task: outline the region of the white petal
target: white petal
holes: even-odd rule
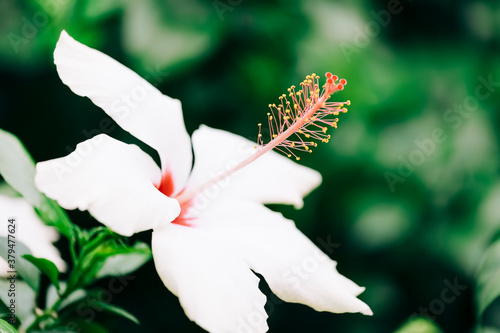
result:
[[[274,293],[285,301],[305,304],[319,311],[326,311],[338,313],[347,312],[360,312],[368,315],[372,314],[370,308],[364,303],[355,297],[365,289],[336,272],[336,262],[332,260],[295,227],[293,221],[285,219],[281,214],[274,212],[259,204],[240,201],[228,201],[223,204],[219,203],[213,204],[203,214],[202,219],[204,223],[199,223],[200,227],[223,237],[233,242],[233,247],[245,258],[252,269],[263,275]]]
[[[316,171],[298,164],[275,152],[271,151],[246,166],[239,172],[222,181],[205,193],[207,197],[236,198],[246,199],[262,203],[273,203],[292,204],[299,208],[304,204],[302,198],[321,183],[321,175]],[[187,188],[192,189],[226,171],[255,152],[255,143],[237,135],[221,130],[214,129],[206,126],[202,126],[194,132],[192,138],[195,157],[195,164]]]
[[[76,150],[68,156],[38,163],[36,167],[35,183],[39,189],[49,197],[56,200],[64,209],[74,209],[87,210],[99,221],[118,233],[129,237],[134,233],[154,228],[161,223],[168,223],[177,217],[180,212],[180,207],[177,201],[166,196],[156,189],[154,184],[158,184],[161,176],[160,170],[153,160],[137,146],[125,144],[106,135],[102,134],[77,145]]]
[[[203,231],[171,223],[153,231],[152,248],[155,265],[159,275],[167,288],[178,297],[187,316],[193,321],[209,332],[266,332],[268,328],[266,323],[267,315],[263,309],[267,299],[258,288],[259,279],[255,276],[244,262],[233,255],[231,249],[224,246],[220,240]]]
[[[176,192],[180,191],[184,186],[192,166],[192,158],[190,138],[186,131],[180,102],[162,94],[152,85],[131,70],[103,53],[88,47],[76,41],[63,30],[54,53],[54,59],[60,78],[76,94],[89,97],[96,105],[100,107],[123,128],[158,151],[161,159],[163,174],[171,172]]]
[[[22,243],[29,248],[33,256],[46,259],[51,261],[58,267],[59,271],[66,271],[66,263],[61,259],[59,251],[52,243],[59,239],[59,235],[56,229],[48,226],[43,223],[36,214],[33,207],[23,198],[12,198],[4,195],[0,195],[0,215],[1,221],[0,236],[7,237],[8,234],[7,225],[8,218],[16,218],[16,227],[14,235],[15,240]],[[9,269],[5,260],[0,257],[0,276],[6,276]],[[5,251],[8,249],[2,249]]]

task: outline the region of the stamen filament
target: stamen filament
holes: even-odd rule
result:
[[[278,120],[271,107],[271,113],[267,113],[268,120],[270,131],[271,141],[264,145],[260,145],[258,150],[240,163],[196,188],[182,192],[175,197],[181,205],[190,200],[195,196],[232,175],[251,163],[272,149],[276,148],[289,157],[293,155],[298,161],[299,159],[288,147],[308,152],[312,152],[308,146],[318,146],[313,142],[309,141],[305,142],[302,137],[297,134],[297,132],[303,135],[307,138],[312,138],[328,142],[329,134],[325,140],[325,135],[319,137],[319,133],[324,134],[326,131],[326,127],[317,125],[312,121],[319,121],[325,125],[330,125],[336,127],[337,118],[332,122],[322,120],[324,114],[317,118],[313,118],[314,114],[323,107],[325,107],[325,103],[334,92],[338,90],[342,90],[346,83],[343,78],[338,86],[334,84],[338,78],[327,73],[327,82],[324,87],[322,97],[319,96],[319,89],[310,91],[306,85],[303,90],[299,90],[297,93],[298,98],[293,100],[294,103],[299,105],[296,118],[289,122],[288,119],[281,115],[281,109],[278,109],[279,113]],[[307,122],[320,128],[314,131],[306,128],[301,129]],[[291,109],[290,103],[282,103],[280,107],[285,109],[283,111],[286,115],[286,110]],[[300,141],[294,141],[286,140],[295,133]],[[312,105],[308,96],[312,96],[316,94],[317,101]],[[262,141],[261,124],[258,124],[259,128],[258,143]],[[341,106],[335,112],[331,111],[327,114],[338,114],[338,112],[344,112]],[[286,101],[285,94],[280,99]],[[284,132],[285,125],[290,125]],[[274,130],[273,124],[276,125],[277,131]],[[286,148],[285,152],[278,148]],[[313,79],[317,75],[313,74]],[[271,105],[276,108],[275,104]]]

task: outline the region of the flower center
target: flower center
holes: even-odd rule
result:
[[[336,128],[338,119],[327,117],[337,115],[341,112],[348,112],[344,105],[350,105],[350,101],[342,102],[326,102],[335,91],[343,90],[346,80],[342,79],[338,81],[338,76],[326,73],[326,82],[320,91],[319,77],[314,73],[301,82],[301,90],[296,90],[295,86],[290,87],[288,97],[284,93],[280,98],[280,104],[269,104],[270,111],[267,115],[270,135],[270,141],[265,144],[262,139],[261,124],[259,124],[259,133],[255,153],[227,171],[196,188],[181,193],[175,197],[182,206],[190,201],[193,197],[230,176],[274,148],[290,157],[294,156],[296,160],[301,159],[294,153],[298,151],[305,151],[312,152],[311,147],[318,146],[314,141],[328,142],[330,138],[326,133],[328,126]]]
[[[181,212],[179,216],[173,221],[171,223],[177,224],[185,226],[191,226],[190,221],[193,217],[189,217],[188,211],[191,206],[191,200],[190,200],[180,203],[181,208]],[[174,189],[174,185],[172,177],[170,173],[166,172],[162,177],[160,185],[156,186],[158,190],[166,196],[171,197],[173,193]]]

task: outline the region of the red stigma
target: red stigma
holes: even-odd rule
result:
[[[338,76],[337,75],[333,75],[332,79],[334,80],[332,81],[337,81],[338,80]]]
[[[340,82],[340,84],[344,85],[348,82],[344,79],[341,79]]]
[[[338,84],[337,87],[338,90],[343,90],[344,86],[342,84]]]

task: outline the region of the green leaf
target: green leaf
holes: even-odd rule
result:
[[[136,242],[133,247],[125,247],[118,249],[113,249],[111,253],[99,253],[99,255],[105,258],[102,266],[97,272],[95,276],[97,279],[109,276],[121,276],[129,274],[143,265],[151,259],[152,255],[150,248],[146,243],[140,242]]]
[[[74,232],[79,232],[79,228],[71,222],[65,211],[58,205],[55,201],[43,196],[44,200],[42,202],[40,206],[35,209],[40,218],[46,222],[47,224],[55,226],[59,231],[69,239],[74,241],[75,237]]]
[[[441,329],[432,321],[426,318],[420,317],[412,319],[407,322],[401,327],[393,333],[442,333]]]
[[[11,325],[6,321],[2,319],[0,319],[0,332],[5,333],[18,333],[18,331]]]
[[[0,173],[8,184],[25,198],[28,202],[34,206],[38,214],[47,224],[54,225],[62,234],[71,239],[73,236],[73,230],[78,228],[72,224],[64,211],[58,206],[56,202],[48,198],[37,189],[34,182],[35,170],[35,163],[29,153],[19,139],[11,133],[0,129]]]
[[[78,333],[108,333],[109,331],[104,327],[100,324],[94,321],[90,321],[86,318],[76,317],[70,317],[63,322],[63,326],[50,328],[50,332],[73,333],[73,332]]]
[[[1,298],[0,299],[0,318],[3,319],[8,318],[9,316],[9,310],[7,306],[5,304]]]
[[[499,328],[491,327],[487,327],[477,326],[474,332],[475,333],[500,333],[500,329]]]
[[[15,253],[15,261],[14,268],[18,275],[36,292],[38,291],[40,282],[40,272],[37,267],[23,257],[24,255],[31,254],[31,250],[18,240],[17,239],[14,247]],[[0,237],[0,256],[4,258],[7,261],[12,258],[9,258],[6,249],[8,249],[8,239],[5,237]]]
[[[2,195],[13,198],[18,197],[20,197],[19,193],[13,189],[10,185],[5,182],[1,182],[3,183],[0,183],[0,195]]]
[[[29,254],[28,254],[21,256],[33,264],[42,272],[48,276],[52,284],[59,290],[59,272],[55,264],[52,262],[46,259],[40,258],[35,257]]]
[[[39,192],[34,183],[35,167],[34,162],[24,146],[18,138],[10,133],[0,129],[0,173],[7,183],[8,183],[34,206],[39,207],[43,199],[42,194]]]
[[[488,247],[480,263],[476,279],[477,287],[476,297],[478,316],[480,318],[486,309],[496,298],[500,296],[500,241],[497,241]]]
[[[117,306],[106,303],[99,301],[95,301],[94,304],[103,308],[103,309],[115,314],[123,317],[130,320],[138,325],[140,325],[140,323],[138,319],[127,311]]]
[[[97,279],[103,278],[109,276],[124,276],[129,274],[137,269],[152,258],[152,254],[148,245],[142,242],[137,242],[131,247],[121,244],[117,244],[117,240],[108,238],[117,236],[113,234],[101,234],[89,242],[89,247],[84,248],[82,253],[85,253],[82,258],[78,269],[83,272],[74,278],[70,278],[69,283],[71,287],[75,287],[76,285],[83,286],[93,283]]]
[[[67,296],[62,301],[59,305],[56,310],[59,311],[87,297],[88,295],[87,291],[83,289],[76,289]],[[50,285],[47,291],[46,300],[46,308],[51,308],[60,298],[60,297],[54,285]],[[61,291],[64,291],[67,286],[67,283],[63,281],[60,282]]]

